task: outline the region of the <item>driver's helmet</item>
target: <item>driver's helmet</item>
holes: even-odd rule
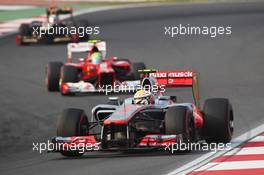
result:
[[[53,14],[49,16],[48,21],[50,23],[55,24],[53,23],[58,23],[59,19],[58,21],[58,16],[57,15],[53,15]]]
[[[100,64],[102,61],[102,53],[100,52],[94,52],[91,56],[91,63],[94,64]]]
[[[134,104],[139,104],[143,105],[154,104],[155,98],[154,100],[154,96],[151,92],[144,90],[140,90],[136,92],[134,96]]]
[[[58,11],[58,7],[55,5],[50,5],[48,9],[47,8],[48,13],[47,11],[48,15],[47,13],[48,17],[48,22],[53,24],[58,22],[59,21],[57,13]]]

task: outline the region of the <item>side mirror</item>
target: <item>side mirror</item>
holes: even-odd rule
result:
[[[84,62],[84,58],[78,58],[78,62]]]
[[[113,105],[121,106],[119,105],[121,105],[121,101],[120,101],[119,97],[109,97],[108,100],[109,100],[108,104]]]
[[[170,96],[170,100],[174,102],[175,104],[177,101],[177,97],[175,96]]]

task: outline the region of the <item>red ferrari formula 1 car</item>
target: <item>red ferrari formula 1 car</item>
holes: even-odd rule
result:
[[[154,97],[153,103],[145,104],[137,104],[138,99],[132,98],[127,98],[122,102],[117,99],[111,99],[108,104],[102,104],[95,106],[92,110],[91,121],[88,121],[87,115],[85,114],[84,110],[71,108],[64,110],[58,121],[57,136],[51,139],[54,146],[53,152],[59,152],[65,156],[79,156],[88,151],[101,150],[105,151],[138,149],[157,148],[162,149],[172,144],[183,143],[195,143],[202,141],[217,143],[227,143],[231,140],[233,133],[233,113],[232,106],[227,98],[219,98],[207,99],[204,104],[203,109],[200,108],[200,100],[198,84],[198,77],[196,73],[191,71],[161,71],[149,73],[141,82],[143,87],[153,87],[154,85],[163,86],[174,88],[191,88],[193,93],[194,103],[186,102],[178,102],[176,96],[164,96],[157,92],[151,92]],[[99,133],[93,132],[93,128],[97,126],[101,127]]]
[[[50,62],[46,67],[46,76],[45,80],[48,91],[60,91],[62,95],[70,95],[78,93],[100,92],[111,91],[119,92],[125,89],[131,90],[140,84],[140,74],[138,70],[146,68],[145,64],[140,62],[135,63],[131,63],[128,59],[117,59],[117,57],[107,58],[105,57],[106,53],[106,44],[104,41],[90,40],[89,42],[73,43],[68,43],[68,58],[66,63],[58,62]],[[72,56],[73,53],[85,53],[87,57],[81,58],[77,58],[78,61],[74,64]]]

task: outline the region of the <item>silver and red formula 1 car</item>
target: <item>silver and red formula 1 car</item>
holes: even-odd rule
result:
[[[137,62],[133,63],[127,59],[119,59],[116,57],[106,58],[106,42],[97,40],[91,40],[87,42],[73,43],[69,43],[67,48],[68,52],[68,57],[66,63],[58,62],[51,62],[46,65],[46,75],[45,80],[48,91],[60,91],[62,95],[73,95],[79,93],[109,92],[119,92],[128,91],[135,92],[133,91],[140,83],[140,74],[138,70],[146,68],[145,64],[141,62]],[[91,55],[96,52],[101,52],[103,58],[100,63],[94,64],[91,60]],[[77,58],[78,62],[73,62],[73,53],[77,54],[85,54],[85,57]]]
[[[64,110],[58,121],[57,136],[52,139],[52,143],[56,145],[52,152],[59,152],[65,156],[81,156],[85,151],[98,150],[110,151],[115,150],[122,150],[156,148],[164,148],[171,144],[184,143],[196,143],[203,140],[210,143],[227,143],[231,140],[233,133],[233,113],[232,106],[227,98],[217,98],[207,99],[204,104],[203,109],[200,108],[200,99],[197,73],[190,71],[156,71],[149,70],[144,71],[145,75],[141,82],[144,88],[149,87],[158,86],[164,86],[168,88],[187,88],[192,89],[194,102],[178,102],[176,96],[165,96],[158,92],[153,92],[155,96],[155,104],[141,105],[135,104],[133,98],[127,98],[122,102],[117,99],[111,99],[108,104],[102,104],[95,106],[92,110],[91,122],[88,119],[84,111],[85,110],[72,108]],[[96,127],[100,127],[98,134],[92,130]]]

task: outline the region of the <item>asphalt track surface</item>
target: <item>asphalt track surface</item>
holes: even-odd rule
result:
[[[91,23],[101,27],[101,35],[108,43],[108,55],[114,55],[136,61],[144,61],[150,68],[167,69],[194,69],[200,72],[202,99],[210,97],[228,97],[233,105],[235,113],[235,137],[264,122],[263,111],[264,67],[264,22],[264,3],[245,3],[243,4],[174,5],[138,8],[99,12],[80,16],[85,19],[89,19]],[[184,154],[170,155],[163,153],[136,153],[132,154],[122,153],[92,153],[78,159],[67,159],[58,154],[40,154],[32,151],[32,142],[44,141],[55,134],[57,117],[65,107],[85,108],[88,114],[93,106],[106,100],[107,96],[64,97],[56,93],[48,93],[44,86],[44,66],[48,61],[59,60],[64,61],[66,57],[66,45],[56,45],[46,46],[36,45],[21,47],[15,45],[15,36],[10,36],[0,40],[0,134],[0,174],[17,174],[21,175],[40,174],[73,174],[77,175],[94,174],[164,174],[191,161],[205,153],[203,152],[196,152]],[[181,23],[185,24],[209,26],[232,26],[232,35],[213,38],[206,36],[185,36],[177,38],[170,38],[164,35],[164,26],[173,26]]]

